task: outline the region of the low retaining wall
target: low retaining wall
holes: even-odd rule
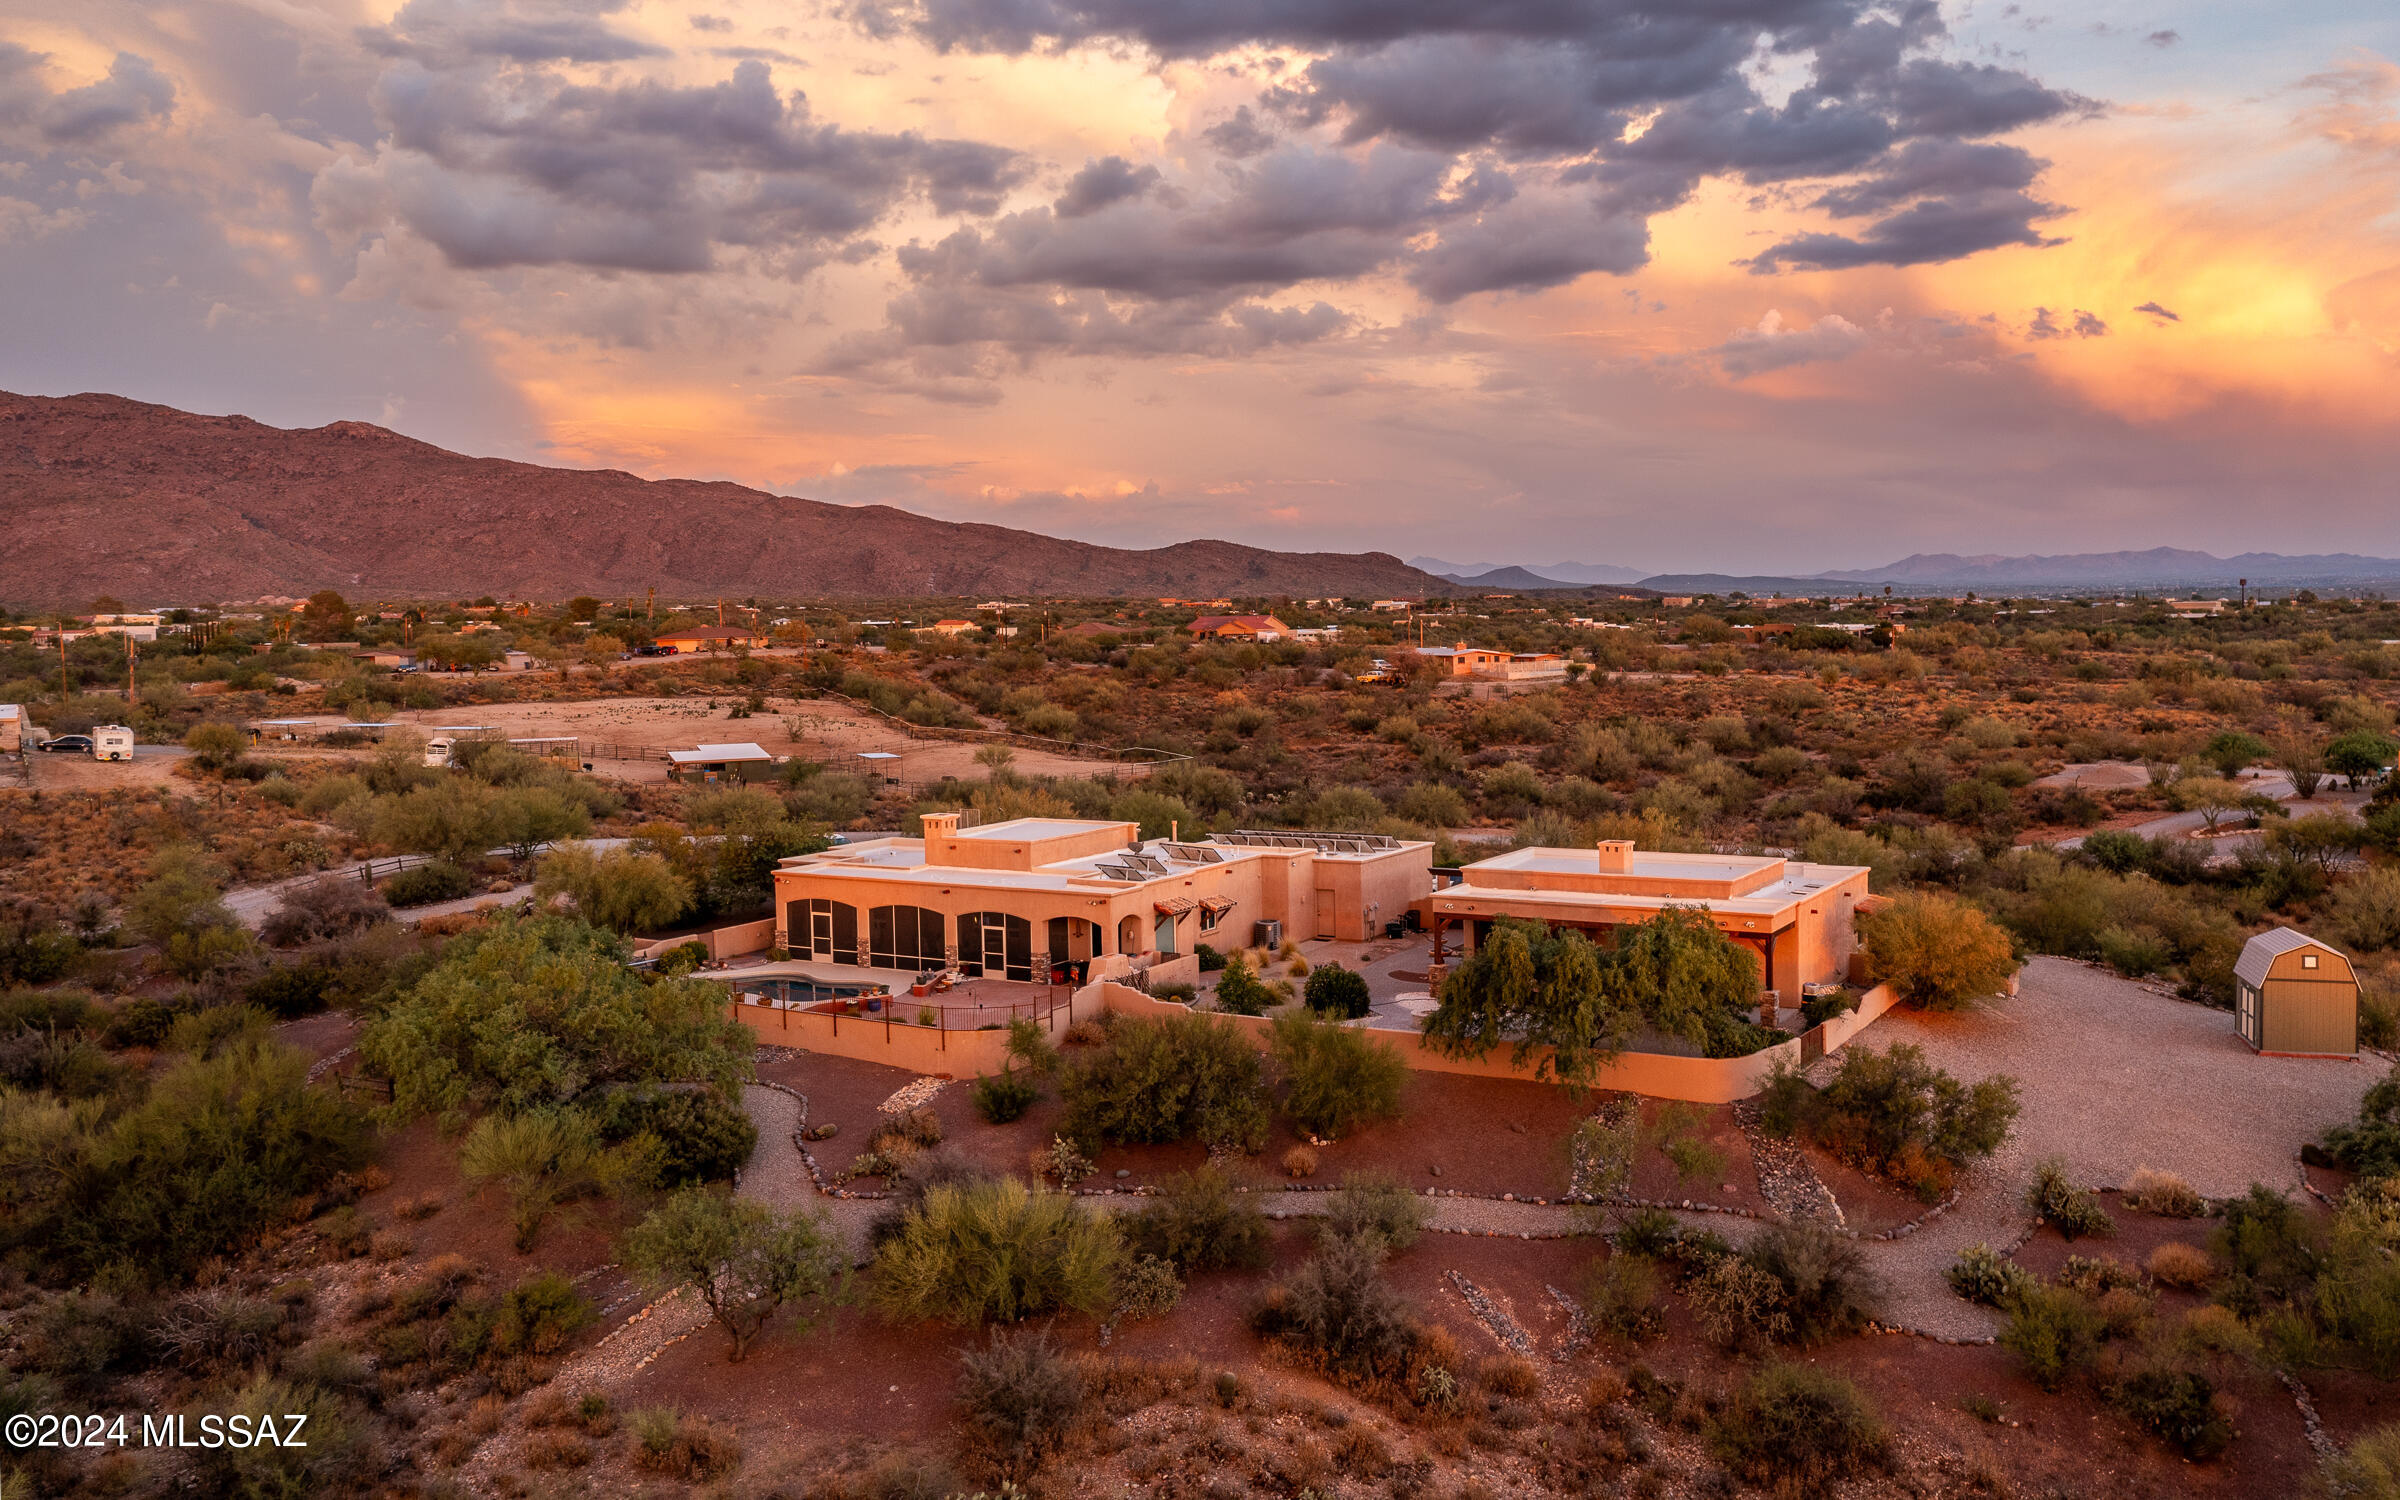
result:
[[[710,959],[723,960],[742,955],[766,951],[775,945],[775,921],[770,918],[697,933],[633,944],[632,956],[637,959],[652,957],[694,942],[699,942],[708,948]]]
[[[848,1017],[744,1003],[736,998],[731,1013],[767,1042],[899,1067],[922,1073],[962,1078],[1000,1071],[1006,1059],[1004,1030],[955,1031],[918,1026],[903,1019]],[[1869,991],[1854,1011],[1821,1024],[1810,1033],[1741,1058],[1719,1059],[1627,1052],[1591,1081],[1594,1088],[1709,1104],[1732,1103],[1758,1094],[1779,1058],[1799,1067],[1805,1045],[1811,1057],[1840,1048],[1898,1002],[1889,985]],[[1108,1011],[1131,1016],[1191,1015],[1191,1008],[1105,977],[1075,992],[1049,1022],[1054,1039],[1072,1023]],[[1369,1034],[1398,1053],[1413,1070],[1499,1078],[1532,1079],[1532,1071],[1514,1066],[1510,1049],[1497,1048],[1483,1059],[1453,1059],[1432,1051],[1416,1033],[1375,1030]],[[1264,1017],[1217,1016],[1247,1035],[1264,1050],[1269,1023]]]

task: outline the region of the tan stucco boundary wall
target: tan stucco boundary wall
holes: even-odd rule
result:
[[[1006,1058],[1004,1030],[944,1031],[889,1019],[840,1018],[820,1013],[751,1005],[735,1000],[732,1016],[750,1027],[763,1043],[790,1046],[957,1079],[1001,1071]],[[1732,1103],[1758,1094],[1780,1058],[1799,1067],[1805,1039],[1797,1037],[1742,1058],[1716,1059],[1628,1052],[1592,1081],[1593,1088],[1707,1104]],[[1190,1007],[1105,978],[1076,991],[1050,1020],[1053,1039],[1075,1021],[1094,1018],[1103,1010],[1136,1017],[1193,1015]],[[1532,1080],[1533,1071],[1513,1065],[1509,1048],[1497,1048],[1484,1059],[1453,1059],[1432,1051],[1416,1033],[1370,1030],[1367,1034],[1398,1053],[1414,1071]],[[1813,1028],[1825,1054],[1841,1048],[1899,1002],[1896,993],[1885,984],[1866,993],[1855,1010]],[[1264,1050],[1270,1023],[1266,1018],[1219,1016]]]
[[[637,959],[648,957],[697,941],[707,946],[712,959],[719,960],[765,951],[774,946],[776,925],[772,917],[693,934],[632,945],[632,955]]]
[[[1592,1088],[1709,1104],[1731,1103],[1758,1094],[1780,1057],[1796,1068],[1801,1062],[1804,1040],[1797,1037],[1745,1057],[1716,1059],[1627,1052],[1592,1081]],[[1533,1079],[1533,1069],[1514,1066],[1512,1049],[1501,1047],[1481,1059],[1453,1059],[1433,1051],[1417,1033],[1369,1029],[1366,1034],[1393,1049],[1413,1070],[1500,1078]],[[1847,1043],[1898,1002],[1888,984],[1869,991],[1854,1011],[1815,1027],[1828,1053]],[[1136,1016],[1191,1014],[1190,1008],[1176,1002],[1159,1000],[1125,985],[1105,984],[1108,1010]],[[1263,1050],[1270,1023],[1267,1019],[1224,1015],[1223,1020],[1248,1033]]]

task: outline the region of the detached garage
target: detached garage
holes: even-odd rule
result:
[[[2238,1031],[2260,1053],[2283,1056],[2355,1057],[2359,987],[2350,960],[2338,951],[2295,930],[2279,928],[2249,939],[2236,965]]]

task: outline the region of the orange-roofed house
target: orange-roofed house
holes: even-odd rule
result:
[[[1198,616],[1186,629],[1195,636],[1212,639],[1268,641],[1289,638],[1292,629],[1275,617],[1268,615],[1209,615]]]
[[[750,628],[723,626],[700,626],[659,633],[655,638],[656,645],[669,648],[677,654],[688,654],[711,650],[730,650],[739,647],[763,650],[770,642],[765,633]]]

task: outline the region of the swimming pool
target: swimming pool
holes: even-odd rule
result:
[[[751,1003],[764,1004],[780,1008],[801,1009],[832,1001],[860,1001],[870,1011],[880,1008],[880,1002],[890,997],[888,986],[869,982],[830,982],[802,975],[747,979],[737,983],[736,988],[741,997]]]

